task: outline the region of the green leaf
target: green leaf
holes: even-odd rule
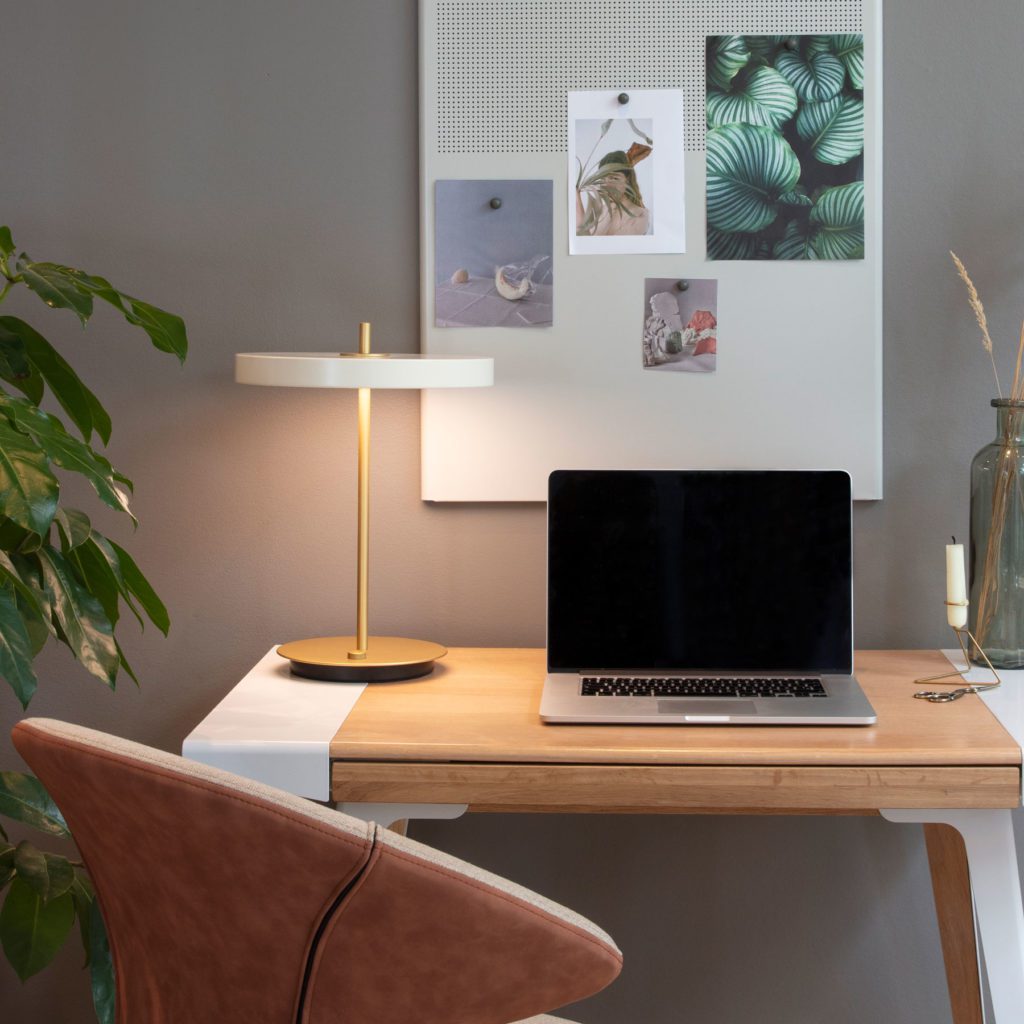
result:
[[[18,335],[5,327],[3,323],[7,318],[0,316],[0,377],[12,383],[27,379],[31,376],[32,368],[28,361],[24,343]]]
[[[845,66],[852,87],[862,91],[864,87],[864,55],[863,36],[859,34],[828,36],[831,50]]]
[[[105,925],[98,901],[94,901],[90,915],[89,930],[91,973],[91,984],[94,1008],[99,1024],[114,1024],[116,1018],[115,1009],[115,999],[116,993],[114,968]]]
[[[18,605],[21,612],[34,656],[42,650],[51,637],[56,637],[56,629],[51,620],[48,613],[40,613],[25,603],[19,595]]]
[[[79,867],[74,867],[74,879],[70,891],[73,900],[79,927],[80,938],[84,956],[83,968],[90,966],[91,959],[90,934],[90,920],[95,903],[95,894],[90,880],[84,870]]]
[[[784,194],[779,197],[779,204],[798,207],[811,207],[813,203],[812,199],[808,195],[804,186],[798,184],[790,191]]]
[[[707,233],[707,260],[751,260],[764,259],[767,254],[767,244],[761,241],[758,235],[738,232],[722,232],[710,227]]]
[[[71,508],[59,508],[54,518],[62,537],[62,547],[65,553],[70,550],[77,548],[88,540],[91,534],[91,524],[87,515],[79,510]]]
[[[842,62],[831,52],[812,52],[803,54],[785,49],[776,56],[775,67],[789,82],[793,86],[801,100],[815,102],[831,99],[841,91],[845,80],[846,70]]]
[[[23,708],[27,707],[37,688],[38,682],[33,666],[34,651],[32,641],[29,635],[12,586],[0,586],[0,673],[13,690]],[[0,813],[3,812],[2,798],[0,798]]]
[[[0,771],[0,814],[49,835],[66,838],[70,834],[63,816],[43,786],[35,777],[25,773],[9,771]]]
[[[743,36],[723,36],[714,40],[708,55],[707,76],[710,84],[723,91],[728,91],[733,80],[740,70],[746,66],[752,57]]]
[[[16,250],[13,242],[10,227],[6,226],[0,226],[0,256],[6,259]]]
[[[89,389],[85,388],[87,402],[89,403],[91,417],[94,429],[105,445],[109,443],[112,430],[112,426],[110,417],[106,410],[95,395]]]
[[[840,94],[829,100],[816,103],[809,102],[802,105],[797,115],[795,125],[797,133],[809,146],[811,152],[818,161],[833,165],[845,164],[859,155],[864,148],[864,128],[863,101],[850,95]]]
[[[773,260],[816,260],[818,257],[811,244],[811,239],[798,220],[791,220],[787,224],[783,238],[778,241],[773,249],[772,256]]]
[[[126,551],[114,542],[110,541],[110,546],[117,555],[124,581],[128,589],[137,600],[155,626],[166,636],[169,631],[170,624],[169,615],[166,608],[132,558]]]
[[[43,262],[38,263],[31,261],[27,254],[21,252],[16,263],[16,268],[27,286],[35,293],[50,307],[71,309],[77,315],[84,326],[93,312],[93,297],[68,272],[68,268],[55,264]]]
[[[12,555],[11,559],[23,583],[31,593],[31,597],[25,597],[19,589],[18,594],[18,606],[26,627],[34,654],[38,654],[50,637],[58,635],[53,620],[52,604],[42,585],[42,572],[37,553],[40,543],[35,550],[29,553]]]
[[[0,418],[0,514],[10,518],[16,524],[43,537],[50,527],[56,510],[59,494],[59,483],[50,471],[47,456],[35,443]],[[24,401],[6,396],[0,396],[8,402]]]
[[[74,922],[74,906],[72,896],[68,893],[45,904],[36,891],[19,876],[12,882],[0,914],[0,940],[8,960],[23,982],[48,965],[63,944]]]
[[[138,677],[128,661],[119,643],[118,642],[117,647],[121,667],[138,688],[141,685]]]
[[[0,377],[24,394],[37,405],[42,401],[45,391],[45,385],[42,377],[34,367],[30,366],[28,375],[23,377],[8,376],[0,371]]]
[[[759,125],[733,124],[708,131],[706,144],[707,190],[707,225],[721,231],[754,233],[770,225],[778,217],[778,197],[794,189],[800,174],[800,164],[792,149],[777,131]]]
[[[69,556],[85,586],[99,600],[112,627],[116,627],[120,616],[119,601],[122,596],[141,624],[143,620],[130,601],[130,593],[122,578],[117,557],[105,539],[94,534],[88,541],[71,552]],[[103,542],[104,548],[100,547],[98,541]]]
[[[709,90],[706,99],[707,126],[714,128],[733,123],[756,124],[778,129],[793,116],[798,104],[796,92],[786,79],[772,67],[764,66],[759,68],[751,75],[742,88],[732,92]]]
[[[0,550],[0,586],[5,582],[10,583],[20,596],[38,611],[43,611],[39,599],[39,594],[33,579],[26,580],[22,578],[21,571],[6,550]]]
[[[786,36],[774,35],[767,36],[744,36],[744,41],[751,54],[754,61],[762,63],[772,63],[781,43],[785,40]]]
[[[24,879],[39,895],[45,904],[69,892],[74,882],[74,869],[70,861],[65,857],[43,852],[27,841],[22,841],[15,847],[14,864],[20,877]]]
[[[812,244],[820,259],[836,260],[861,259],[864,254],[864,212],[863,181],[825,189],[818,197],[810,213],[810,224],[812,231]]]
[[[125,296],[129,302],[129,312],[125,314],[127,320],[131,323],[142,327],[158,350],[176,355],[183,364],[186,357],[188,346],[184,321],[179,317],[142,301]]]
[[[796,220],[789,221],[783,238],[773,248],[773,258],[779,260],[841,260],[862,258],[864,245],[863,212],[863,182],[853,183],[824,190],[817,199],[806,227]]]
[[[14,865],[14,855],[16,847],[7,842],[7,833],[0,827],[0,835],[3,839],[4,843],[0,845],[0,890],[11,880],[15,872]]]
[[[157,349],[174,354],[183,362],[187,353],[187,339],[185,325],[180,317],[117,290],[106,279],[71,268],[63,268],[83,289],[110,304],[122,313],[129,323],[143,328]]]
[[[130,509],[127,495],[118,482],[123,479],[113,469],[108,460],[94,451],[89,445],[67,433],[60,421],[24,400],[0,394],[0,410],[14,422],[20,431],[29,434],[51,461],[61,468],[85,476],[103,502],[112,508],[126,513],[137,523]]]
[[[94,421],[93,410],[98,401],[81,380],[72,368],[49,342],[28,324],[15,317],[0,317],[0,325],[21,339],[25,347],[28,359],[48,386],[54,396],[87,441],[95,427],[103,438],[102,432]],[[105,443],[109,439],[109,427],[105,439]],[[102,416],[109,422],[104,410]]]
[[[43,547],[38,555],[42,569],[44,588],[52,603],[54,615],[70,649],[86,670],[114,687],[119,663],[112,625],[105,614],[101,602],[79,582],[65,558],[52,548]]]

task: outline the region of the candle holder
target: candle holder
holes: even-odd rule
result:
[[[1003,682],[986,653],[977,640],[966,626],[951,626],[956,636],[967,666],[965,670],[957,670],[932,676],[915,679],[915,683],[920,684],[955,678],[963,682],[967,673],[971,670],[971,662],[966,641],[970,641],[983,659],[994,680],[990,683],[974,683],[949,691],[922,690],[912,694],[916,698],[935,703],[949,703],[969,694],[976,694],[999,687]],[[968,600],[957,602],[945,601],[946,607],[968,608]]]

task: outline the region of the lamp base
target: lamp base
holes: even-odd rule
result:
[[[291,673],[306,678],[331,681],[356,681],[361,682],[392,681],[416,678],[430,674],[434,666],[434,661],[448,653],[446,648],[433,642],[395,637],[380,636],[368,638],[366,656],[358,659],[349,656],[357,647],[355,635],[315,638],[286,643],[277,648],[277,654],[291,661]]]

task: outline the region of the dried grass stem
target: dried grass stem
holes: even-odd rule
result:
[[[997,370],[994,359],[993,343],[988,329],[987,318],[984,308],[976,288],[963,263],[954,251],[950,250],[950,254],[959,274],[967,289],[969,302],[982,333],[982,340],[983,346],[989,355],[996,383],[998,397],[1002,397],[1001,387]]]

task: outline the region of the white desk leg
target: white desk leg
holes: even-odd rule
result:
[[[365,821],[373,821],[385,828],[400,820],[428,820],[449,820],[457,818],[466,813],[469,805],[461,804],[412,804],[342,802],[335,804],[337,810]]]
[[[932,810],[893,809],[880,811],[882,817],[894,822],[947,824],[957,829],[964,838],[974,900],[977,926],[983,949],[996,1024],[1013,1024],[1024,1017],[1024,914],[1011,814],[1009,809],[977,810],[936,809]]]

